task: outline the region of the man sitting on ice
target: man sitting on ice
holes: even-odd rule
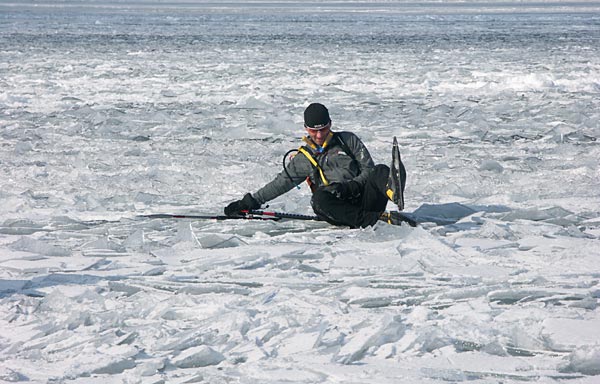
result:
[[[348,226],[354,228],[371,226],[381,219],[393,224],[398,224],[406,219],[398,212],[385,212],[388,199],[394,202],[402,210],[404,205],[403,197],[406,175],[405,169],[400,160],[395,140],[392,167],[382,164],[375,165],[366,147],[353,132],[333,132],[328,110],[323,104],[313,103],[304,110],[304,127],[308,135],[302,139],[306,144],[298,149],[298,153],[273,180],[252,194],[248,193],[240,200],[231,203],[223,210],[227,216],[236,216],[261,207],[261,205],[285,193],[306,180],[311,187],[313,193],[311,203],[316,216],[334,225]]]

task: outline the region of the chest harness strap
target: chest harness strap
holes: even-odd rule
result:
[[[330,132],[322,146],[317,146],[309,137],[304,137],[303,140],[307,145],[299,148],[298,151],[304,155],[315,168],[318,171],[322,181],[325,186],[329,185],[329,181],[327,180],[323,171],[311,152],[314,151],[319,154],[324,153],[330,141],[334,136],[333,132]],[[307,180],[312,187],[309,177]]]
[[[322,169],[314,158],[304,147],[301,147],[297,150],[304,155],[309,161],[318,171],[320,175],[322,181],[325,186],[329,185],[329,183],[326,178]],[[310,180],[309,178],[306,180]]]
[[[318,173],[325,187],[331,183],[327,180],[323,171],[316,159],[314,158],[313,153],[321,154],[324,153],[331,140],[335,137],[346,154],[350,156],[352,160],[356,162],[356,158],[345,142],[342,140],[341,136],[330,132],[323,145],[319,147],[308,137],[303,137],[303,141],[308,145],[301,147],[297,150],[288,151],[283,158],[283,166],[284,170],[291,181],[294,182],[293,178],[289,174],[286,167],[285,162],[286,157],[292,152],[297,151],[305,156],[313,166]],[[314,193],[315,186],[309,176],[305,180]]]

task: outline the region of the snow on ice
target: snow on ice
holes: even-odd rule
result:
[[[600,379],[600,167],[600,8],[596,2],[308,2],[217,3],[148,1],[0,2],[0,368],[0,382],[71,383],[501,383],[540,382],[597,383]],[[300,145],[303,108],[315,100],[329,106],[336,129],[355,131],[365,142],[377,162],[389,163],[391,141],[397,135],[408,172],[406,211],[427,222],[416,228],[381,223],[361,231],[308,221],[219,221],[152,219],[141,215],[155,213],[220,214],[227,203],[259,188],[281,170],[282,155]],[[310,192],[305,186],[271,202],[270,210],[310,214]]]

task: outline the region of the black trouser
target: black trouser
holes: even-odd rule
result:
[[[334,225],[349,226],[353,228],[364,227],[374,225],[385,210],[388,199],[385,193],[390,170],[387,165],[379,164],[371,170],[361,194],[359,198],[355,200],[342,200],[337,198],[332,194],[319,188],[313,194],[311,202],[314,211],[318,217]]]

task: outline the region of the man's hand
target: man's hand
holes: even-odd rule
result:
[[[332,194],[339,199],[344,200],[351,200],[360,197],[361,193],[361,188],[359,183],[353,180],[352,181],[339,183],[337,182],[332,183],[327,186],[322,187],[322,189]]]
[[[231,203],[226,207],[225,206],[224,211],[225,215],[230,216],[235,216],[240,214],[244,210],[252,210],[260,208],[261,205],[254,199],[250,193],[247,193],[242,199]]]

